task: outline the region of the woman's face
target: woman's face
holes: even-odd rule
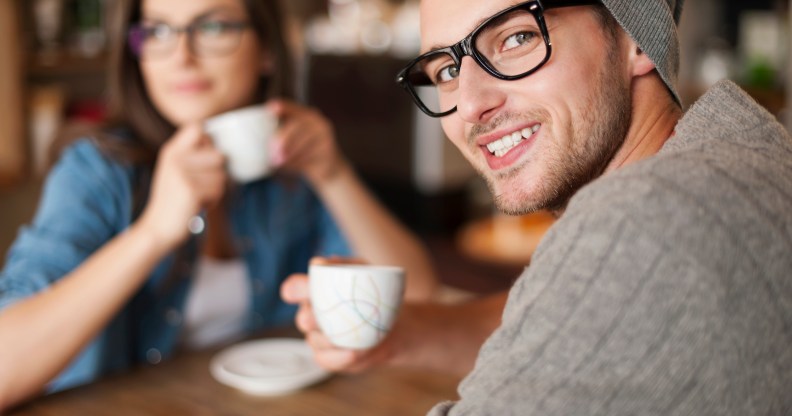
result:
[[[168,121],[177,126],[190,122],[200,121],[217,114],[253,103],[260,76],[268,66],[269,56],[263,51],[252,27],[233,27],[237,24],[248,24],[249,17],[241,0],[194,0],[186,1],[164,0],[143,0],[141,7],[141,22],[147,34],[140,60],[140,67],[147,93],[157,109]],[[183,29],[189,25],[193,28],[192,39],[185,33],[174,33],[170,29]]]

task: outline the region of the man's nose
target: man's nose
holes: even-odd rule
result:
[[[462,119],[468,122],[477,124],[486,122],[494,116],[506,101],[506,94],[498,88],[497,84],[501,81],[489,74],[470,57],[465,56],[462,60],[460,66],[458,93],[457,111]]]

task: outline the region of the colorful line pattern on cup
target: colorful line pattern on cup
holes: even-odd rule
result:
[[[377,340],[381,339],[389,329],[393,321],[393,315],[397,312],[398,306],[385,304],[380,293],[371,276],[367,274],[353,276],[349,294],[342,293],[341,289],[337,286],[332,286],[335,293],[335,302],[317,311],[317,316],[340,316],[346,324],[332,328],[326,328],[333,319],[326,319],[323,329],[326,335],[333,337],[354,336],[359,339],[365,337],[364,332],[370,329],[376,330]]]

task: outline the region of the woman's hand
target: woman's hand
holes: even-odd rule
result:
[[[170,250],[185,240],[189,235],[188,223],[192,217],[198,214],[202,208],[211,207],[221,199],[225,189],[227,176],[224,165],[225,157],[213,145],[200,124],[191,124],[179,129],[171,139],[160,150],[154,173],[149,200],[140,220],[140,225],[155,236],[157,241],[163,243],[166,250]]]
[[[265,107],[274,113],[281,123],[271,143],[271,149],[273,157],[273,163],[284,170],[301,173],[316,187],[323,181],[331,178],[346,164],[337,147],[332,124],[317,110],[289,101],[281,99],[276,99],[268,102]]]

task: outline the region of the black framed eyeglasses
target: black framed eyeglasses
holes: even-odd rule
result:
[[[543,11],[554,8],[599,4],[597,0],[532,0],[512,6],[495,14],[482,23],[466,37],[454,45],[430,51],[412,60],[397,76],[397,81],[412,97],[422,111],[432,117],[443,117],[456,111],[457,102],[458,80],[462,58],[468,55],[491,76],[504,80],[516,80],[531,75],[549,60],[552,49]]]
[[[188,43],[191,51],[199,56],[221,56],[233,52],[240,43],[242,32],[250,27],[250,23],[239,21],[226,21],[214,19],[199,19],[183,27],[176,27],[163,23],[139,23],[131,26],[127,35],[128,44],[132,53],[140,59],[157,59],[165,57],[171,54],[176,50],[180,34],[185,33],[188,37]]]

